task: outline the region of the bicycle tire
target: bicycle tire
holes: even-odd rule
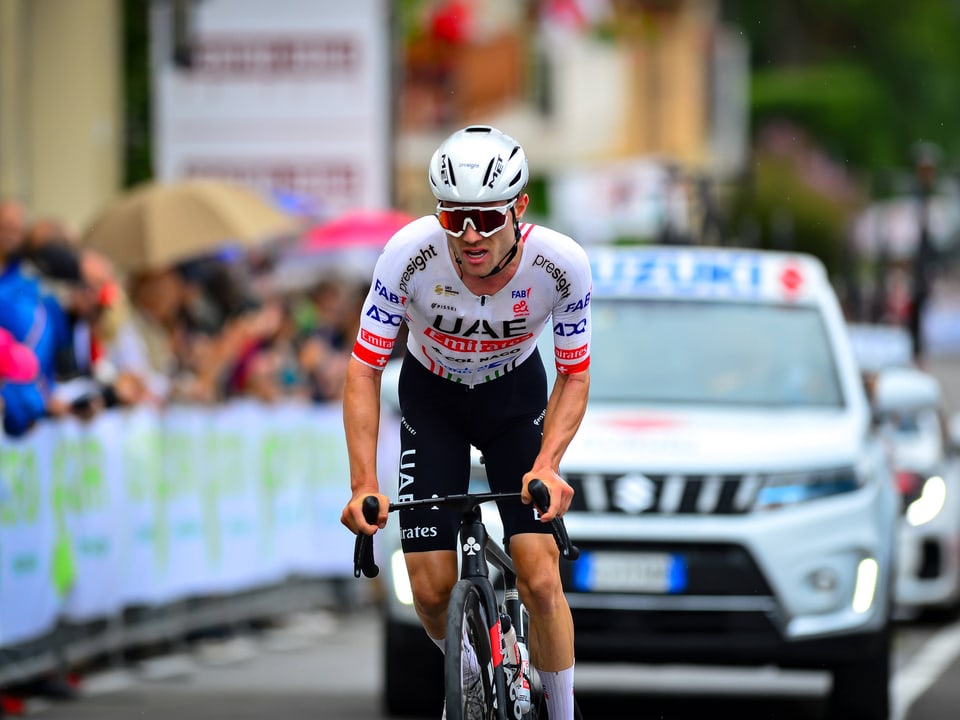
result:
[[[446,631],[444,669],[447,720],[495,720],[497,716],[494,679],[494,671],[490,629],[481,594],[474,584],[462,579],[454,586],[449,602]],[[474,665],[471,655],[477,659]]]

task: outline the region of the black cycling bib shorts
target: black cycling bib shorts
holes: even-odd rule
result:
[[[523,475],[531,469],[540,450],[547,397],[546,375],[539,353],[535,353],[518,366],[495,380],[470,387],[433,374],[415,359],[405,355],[399,379],[399,399],[402,416],[398,501],[468,493],[471,465],[471,444],[481,452],[491,492],[520,492]],[[460,514],[448,508],[423,506],[398,511],[403,552],[419,552],[435,550],[457,550]],[[551,533],[549,524],[539,522],[533,505],[525,505],[518,497],[497,502],[507,538],[523,533]]]

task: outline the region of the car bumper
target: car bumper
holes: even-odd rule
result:
[[[574,618],[578,658],[631,661],[775,663],[783,666],[821,667],[823,658],[838,661],[853,659],[886,630],[891,610],[892,541],[896,519],[891,500],[880,497],[878,489],[866,488],[854,493],[753,515],[692,517],[682,524],[675,518],[569,514],[566,521],[572,538],[586,555],[616,548],[617,552],[666,553],[682,558],[688,578],[684,588],[674,592],[586,592],[569,565],[563,570],[566,593]],[[868,601],[854,602],[863,561],[874,561],[877,572]]]

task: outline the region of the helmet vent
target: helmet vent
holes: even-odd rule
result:
[[[490,180],[491,173],[493,170],[496,158],[491,158],[490,162],[489,162],[487,167],[481,185],[487,185]]]
[[[469,133],[480,133],[489,134],[491,130],[491,126],[479,125],[473,125],[475,126],[470,126],[464,129],[464,132]]]
[[[447,156],[446,161],[449,181],[449,185],[456,186],[456,180],[454,172],[452,163]]]
[[[522,179],[522,171],[518,171],[517,173],[512,179],[510,183],[511,187],[518,184]]]

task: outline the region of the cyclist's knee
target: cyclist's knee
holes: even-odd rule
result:
[[[432,616],[444,613],[453,586],[457,578],[456,556],[451,552],[449,558],[432,554],[419,553],[406,556],[412,592],[419,612]]]
[[[563,600],[563,592],[558,565],[558,557],[552,536],[528,535],[522,541],[519,536],[511,541],[511,551],[514,557],[518,580],[518,587],[524,602],[532,612],[548,613],[555,609]]]

